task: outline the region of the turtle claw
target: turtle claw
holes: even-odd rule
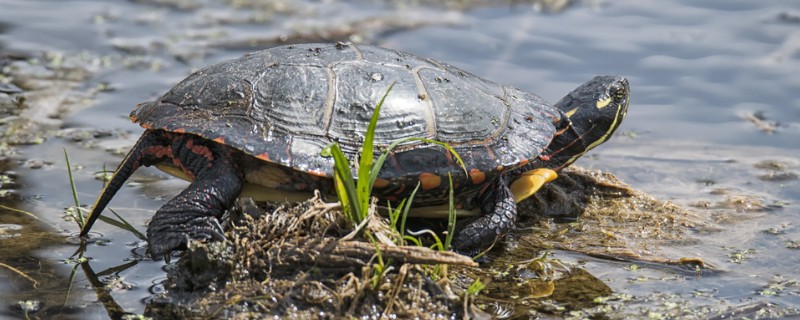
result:
[[[225,241],[224,231],[217,218],[209,216],[205,216],[203,217],[195,218],[192,222],[189,230],[186,231],[189,239],[202,241],[206,242],[211,241]]]

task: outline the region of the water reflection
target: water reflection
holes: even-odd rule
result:
[[[68,259],[74,249],[61,230],[77,231],[73,223],[62,220],[62,210],[70,205],[62,146],[73,154],[80,199],[93,199],[102,185],[93,174],[116,164],[120,158],[104,150],[128,147],[141,131],[124,117],[136,103],[153,98],[199,67],[282,41],[333,40],[365,41],[446,61],[480,75],[535,92],[553,102],[587,78],[599,74],[625,74],[634,83],[632,109],[618,136],[578,164],[610,171],[638,189],[705,213],[723,232],[700,233],[700,241],[665,249],[674,256],[698,255],[726,271],[718,275],[695,278],[673,270],[627,270],[624,265],[557,251],[559,257],[585,262],[585,269],[618,293],[645,296],[665,305],[730,305],[757,298],[787,307],[799,306],[796,281],[796,249],[786,245],[800,240],[798,169],[800,129],[800,85],[796,70],[800,70],[798,17],[795,0],[739,1],[647,1],[580,2],[560,14],[541,14],[529,3],[503,7],[483,6],[453,11],[440,7],[409,7],[342,1],[288,1],[285,7],[259,7],[257,2],[242,1],[245,9],[234,8],[221,1],[167,5],[146,1],[111,1],[73,0],[68,7],[60,1],[0,1],[0,75],[0,103],[9,104],[8,94],[19,94],[18,89],[51,88],[39,96],[25,95],[31,105],[48,106],[23,113],[15,109],[2,109],[2,130],[26,128],[11,120],[28,117],[48,125],[30,128],[35,134],[13,141],[41,144],[0,150],[3,157],[15,156],[13,164],[36,158],[46,165],[13,167],[18,179],[2,202],[6,207],[32,210],[46,223],[3,209],[0,219],[0,235],[0,261],[30,277],[0,267],[2,316],[21,317],[20,300],[39,301],[37,315],[82,318],[86,315],[102,319],[127,311],[141,314],[148,291],[129,287],[130,283],[148,286],[164,276],[161,264],[140,257],[141,245],[134,237],[104,224],[99,230],[107,241],[92,243],[86,252],[92,267],[103,270],[98,283],[88,265],[73,278],[77,263]],[[150,170],[138,176],[140,184],[125,187],[112,205],[141,229],[161,200],[183,186]],[[53,132],[64,127],[113,129],[112,137],[89,137],[80,143],[59,137]],[[34,64],[27,74],[40,75],[20,82],[10,78],[6,68],[12,62]],[[75,61],[86,71],[66,82],[54,62]],[[118,291],[99,290],[104,277],[126,277]],[[112,314],[95,302],[118,299]],[[730,312],[734,315],[760,308],[756,302]],[[95,87],[102,82],[117,88],[110,92]],[[660,306],[637,301],[632,308]],[[730,256],[750,251],[734,264]]]

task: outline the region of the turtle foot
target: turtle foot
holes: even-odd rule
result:
[[[502,236],[502,234],[498,234],[498,231],[502,231],[491,227],[485,220],[490,220],[481,218],[466,226],[456,234],[453,240],[453,251],[462,255],[474,257],[493,246]]]
[[[516,203],[514,200],[514,196],[505,183],[505,179],[498,179],[494,189],[490,191],[486,194],[482,208],[484,215],[465,225],[455,236],[453,240],[453,247],[456,252],[471,254],[470,256],[474,256],[494,246],[513,226],[517,216]]]
[[[181,223],[175,223],[175,221],[164,221],[155,217],[151,222],[148,228],[148,237],[149,247],[148,251],[154,259],[170,254],[174,250],[185,250],[189,241],[201,241],[205,242],[214,241],[225,241],[224,232],[216,217],[208,216],[200,216]]]

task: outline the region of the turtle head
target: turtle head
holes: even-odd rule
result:
[[[597,76],[575,89],[555,104],[568,118],[570,125],[565,129],[556,134],[546,152],[551,158],[553,168],[562,168],[569,165],[588,151],[608,140],[619,126],[626,114],[629,103],[630,93],[628,81],[624,77],[616,76]]]

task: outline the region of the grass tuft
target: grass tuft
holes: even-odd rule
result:
[[[394,85],[393,82],[388,88],[377,105],[369,123],[361,149],[361,154],[358,165],[357,182],[353,179],[350,163],[342,151],[339,145],[335,143],[330,145],[323,150],[322,156],[332,156],[334,160],[334,185],[343,209],[354,225],[358,225],[367,215],[370,203],[372,187],[383,162],[373,164],[374,146],[374,135],[381,107]]]
[[[334,163],[334,185],[341,205],[346,215],[356,227],[367,217],[369,208],[373,185],[388,155],[400,144],[411,141],[418,141],[443,147],[448,152],[453,155],[466,175],[467,171],[463,161],[459,155],[449,144],[431,139],[414,137],[394,140],[374,162],[374,140],[375,130],[381,109],[394,84],[393,82],[388,88],[376,106],[369,123],[361,148],[361,152],[357,168],[357,179],[353,178],[350,163],[338,144],[334,143],[325,148],[322,152],[323,156],[333,157]],[[421,246],[421,240],[405,234],[405,224],[413,200],[420,186],[419,182],[410,196],[399,203],[398,207],[392,210],[390,205],[389,213],[390,225],[400,232],[397,243],[401,245],[408,241]],[[454,196],[452,176],[448,174],[450,186],[449,201],[448,229],[444,244],[434,232],[428,230],[433,236],[435,243],[432,247],[441,250],[449,250],[455,229],[456,214],[454,204]],[[400,225],[398,230],[397,226],[398,221]]]

